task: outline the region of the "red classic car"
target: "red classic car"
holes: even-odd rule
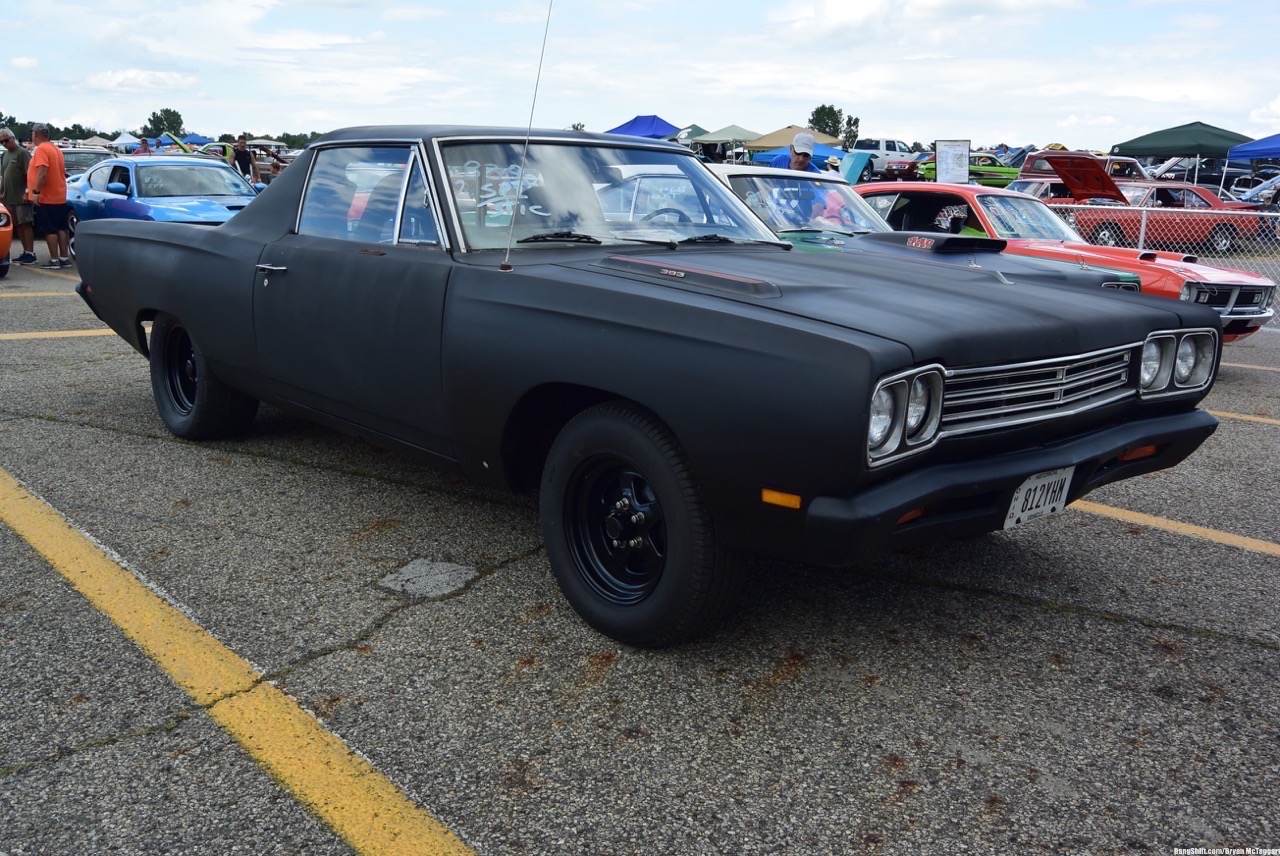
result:
[[[1070,210],[1067,219],[1093,243],[1108,246],[1200,247],[1218,254],[1229,252],[1238,240],[1257,237],[1262,220],[1245,212],[1259,210],[1256,204],[1222,200],[1207,187],[1158,180],[1114,181],[1095,156],[1072,153],[1049,153],[1041,156],[1054,170],[1068,190],[1070,197],[1053,196],[1048,202],[1059,204],[1088,201],[1090,207]],[[1011,188],[1025,192],[1032,189],[1019,183]]]
[[[1006,253],[1062,260],[1133,272],[1141,278],[1141,292],[1211,306],[1221,314],[1225,341],[1234,341],[1253,333],[1273,318],[1274,281],[1256,274],[1197,263],[1195,255],[1090,245],[1045,203],[1021,193],[982,186],[913,182],[891,184],[858,185],[854,187],[895,230],[981,233],[1007,241]]]

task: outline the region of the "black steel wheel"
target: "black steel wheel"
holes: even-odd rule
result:
[[[553,573],[570,604],[588,624],[618,641],[646,647],[661,647],[685,641],[710,629],[724,612],[733,593],[737,564],[719,545],[689,465],[671,432],[645,411],[623,403],[609,403],[589,409],[570,421],[554,441],[543,473],[540,506],[543,532]]]
[[[152,387],[159,414],[168,429],[176,436],[191,440],[214,439],[241,433],[252,421],[258,408],[258,401],[226,386],[211,373],[203,354],[187,328],[171,315],[161,314],[153,322],[149,348]]]

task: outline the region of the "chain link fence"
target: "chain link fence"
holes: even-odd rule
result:
[[[1094,244],[1180,252],[1196,256],[1200,262],[1214,266],[1249,271],[1280,282],[1280,210],[1169,209],[1107,205],[1050,204],[1051,208],[1087,240]]]

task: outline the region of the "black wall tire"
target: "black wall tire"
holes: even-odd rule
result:
[[[1204,250],[1219,255],[1229,253],[1234,249],[1236,238],[1236,231],[1229,225],[1220,225],[1214,228],[1206,242]]]
[[[1105,223],[1095,228],[1090,238],[1090,243],[1101,246],[1118,247],[1123,245],[1123,233],[1117,225],[1110,223]]]
[[[192,440],[216,439],[235,435],[244,431],[256,416],[258,401],[226,386],[210,372],[198,344],[178,320],[168,314],[160,314],[154,319],[150,341],[150,370],[153,393],[161,419],[175,436]]]
[[[542,529],[551,568],[567,601],[590,626],[621,643],[654,648],[677,644],[706,633],[719,622],[737,589],[738,561],[718,545],[710,517],[702,502],[696,481],[675,438],[659,421],[635,406],[608,402],[583,412],[567,424],[552,444],[543,473],[540,498]]]

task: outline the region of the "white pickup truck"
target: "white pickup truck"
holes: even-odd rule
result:
[[[870,163],[874,174],[878,177],[883,177],[887,166],[890,161],[909,161],[915,157],[909,144],[899,140],[880,138],[861,137],[855,141],[853,149],[857,151],[869,151],[872,156]]]

